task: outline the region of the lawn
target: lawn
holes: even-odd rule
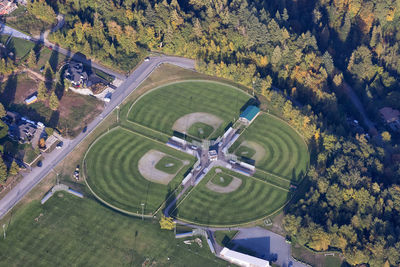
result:
[[[164,172],[171,174],[175,174],[182,166],[183,165],[181,160],[168,156],[164,156],[155,166],[155,168]]]
[[[127,116],[129,120],[145,126],[165,133],[171,135],[173,134],[172,126],[179,118],[187,114],[197,112],[204,112],[213,114],[223,120],[222,124],[214,133],[210,138],[214,138],[222,134],[225,128],[233,119],[238,117],[241,109],[250,98],[250,96],[239,90],[224,84],[202,81],[193,81],[191,82],[183,82],[167,85],[152,91],[138,100],[131,109]]]
[[[211,179],[212,183],[213,183],[220,186],[224,187],[228,186],[231,182],[233,178],[233,177],[225,173],[216,173],[214,177]]]
[[[173,231],[160,230],[158,223],[152,223],[120,214],[102,205],[91,198],[80,199],[64,192],[59,192],[42,206],[37,199],[15,213],[10,220],[3,221],[6,225],[7,238],[0,241],[0,266],[141,266],[148,258],[148,266],[188,266],[188,262],[192,266],[227,266],[226,262],[220,260],[210,253],[207,244],[203,238],[203,249],[196,245],[189,246],[184,244],[182,239],[175,239]]]
[[[149,181],[142,176],[138,169],[138,163],[142,156],[152,149],[157,150],[181,160],[190,160],[189,166],[192,166],[194,162],[194,157],[161,144],[122,128],[116,128],[98,139],[89,150],[85,159],[87,183],[98,196],[105,201],[117,207],[126,211],[141,214],[141,203],[145,204],[145,214],[152,214],[165,201],[170,190],[175,189],[181,182],[187,169],[186,167],[181,169],[173,180],[167,186]]]
[[[255,166],[260,169],[297,183],[301,180],[308,167],[310,158],[307,146],[299,134],[285,122],[269,114],[261,114],[245,131],[230,149],[231,154],[238,148],[239,152],[244,151],[239,146],[245,141],[255,143],[259,145],[259,154],[265,154],[260,159],[255,161]],[[252,157],[258,156],[253,154]]]
[[[207,138],[211,135],[214,130],[215,129],[211,126],[207,124],[201,122],[197,122],[193,124],[192,124],[189,129],[188,132],[189,135],[202,139],[206,139]]]
[[[238,189],[230,193],[218,193],[210,190],[206,187],[207,182],[215,176],[215,169],[214,167],[204,178],[177,207],[177,218],[205,225],[224,226],[250,222],[268,215],[275,211],[284,205],[289,196],[289,192],[283,190],[251,177],[241,175],[223,168],[223,173],[231,175],[242,180],[242,183]]]
[[[8,51],[13,52],[15,55],[16,59],[21,59],[25,57],[34,46],[34,43],[30,41],[22,39],[16,38],[12,38],[8,44],[7,43],[7,47]]]

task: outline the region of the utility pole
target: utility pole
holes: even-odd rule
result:
[[[142,210],[142,220],[144,220],[144,205],[146,204],[142,203],[141,202]]]
[[[117,124],[119,121],[119,110],[120,106],[119,105],[115,108],[117,108]]]
[[[4,239],[6,239],[6,233],[5,229],[6,225],[4,223],[3,225],[3,231]]]

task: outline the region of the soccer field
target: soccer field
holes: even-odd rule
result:
[[[211,129],[207,126],[213,126],[204,121],[202,122],[209,125],[204,127],[204,133],[199,133],[196,129],[190,128],[193,124],[203,121],[189,120],[185,121],[183,127],[192,134],[203,137],[215,130],[209,138],[215,138],[222,134],[224,129],[234,118],[237,119],[240,113],[240,110],[250,98],[250,96],[239,90],[229,86],[218,83],[201,81],[193,81],[170,84],[156,89],[145,95],[135,102],[128,114],[128,120],[132,121],[153,129],[172,135],[174,123],[180,118],[187,114],[196,113],[207,113],[218,117],[222,123],[217,129]],[[212,116],[207,116],[206,121]]]
[[[116,128],[98,139],[90,148],[85,158],[86,170],[86,181],[95,194],[104,201],[126,211],[141,214],[142,210],[141,204],[144,203],[145,214],[151,214],[165,201],[169,190],[175,189],[180,183],[185,173],[189,167],[193,165],[195,159],[191,156],[168,147],[122,128]],[[167,185],[154,182],[145,178],[139,170],[139,161],[148,151],[158,151],[174,157],[172,159],[167,157],[160,157],[160,159],[154,159],[153,165],[156,165],[153,171],[155,175],[157,171],[157,162],[160,165],[172,163],[179,164],[179,168],[174,168],[177,173],[172,174],[173,179]],[[182,166],[184,161],[187,161],[186,165]],[[172,173],[166,173],[167,176]]]
[[[240,157],[247,156],[242,153],[247,153],[249,158],[253,159],[257,168],[271,173],[287,179],[294,182],[299,182],[304,174],[305,174],[309,164],[309,155],[307,146],[300,135],[292,128],[287,124],[274,116],[267,114],[260,114],[250,126],[245,131],[229,150]]]
[[[5,221],[7,236],[5,240],[1,236],[0,245],[0,267],[21,266],[122,266],[141,266],[148,259],[147,266],[187,266],[189,261],[191,266],[227,266],[226,263],[212,255],[203,238],[203,249],[196,245],[188,246],[182,243],[182,239],[176,239],[172,231],[160,230],[159,224],[134,218],[120,214],[102,205],[90,198],[81,199],[64,192],[58,192],[42,206],[39,201],[34,201],[15,213],[10,220]]]
[[[213,168],[205,177],[181,203],[177,208],[177,218],[204,225],[222,226],[246,223],[267,216],[285,204],[290,195],[288,191],[273,186],[269,184],[251,177],[244,176],[226,169],[222,169],[222,174],[216,173],[217,168]],[[227,175],[240,179],[241,183],[237,189],[229,193],[221,193],[211,190],[207,185],[220,176],[224,177]]]

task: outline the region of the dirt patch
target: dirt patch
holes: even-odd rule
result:
[[[166,185],[175,177],[176,173],[172,174],[169,174],[165,172],[159,170],[155,168],[155,166],[163,157],[168,155],[164,153],[156,150],[150,150],[140,159],[138,163],[138,167],[139,171],[144,178],[152,182]]]
[[[255,150],[255,153],[251,158],[257,162],[255,163],[257,163],[262,160],[265,156],[266,152],[264,148],[262,146],[255,142],[251,141],[243,141],[239,147],[242,146],[246,146],[250,148]]]
[[[175,132],[176,131],[183,133],[187,133],[191,125],[195,123],[200,122],[211,126],[215,129],[219,128],[219,126],[223,123],[222,119],[212,114],[203,112],[194,112],[196,113],[191,113],[181,117],[175,122],[172,128]]]
[[[242,180],[238,178],[234,177],[231,178],[233,178],[230,184],[226,186],[221,186],[214,184],[211,180],[207,182],[206,187],[211,190],[218,193],[230,193],[235,191],[241,186],[242,182]]]

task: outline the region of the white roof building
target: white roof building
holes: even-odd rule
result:
[[[220,257],[232,263],[240,266],[249,267],[270,267],[269,261],[268,261],[255,257],[245,254],[234,251],[224,247],[220,253]]]

